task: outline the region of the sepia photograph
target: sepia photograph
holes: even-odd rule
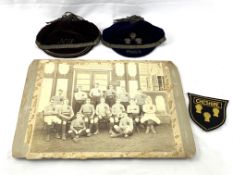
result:
[[[138,155],[144,157],[143,153],[150,153],[155,156],[161,157],[165,156],[180,156],[184,155],[184,151],[179,123],[177,119],[177,114],[174,96],[174,84],[172,84],[169,66],[169,62],[163,62],[105,61],[99,62],[89,61],[41,61],[38,66],[37,78],[36,82],[39,86],[34,93],[36,95],[35,102],[32,101],[34,111],[29,118],[29,125],[26,134],[26,141],[29,145],[28,157],[32,156],[41,155],[42,157],[67,154],[72,153],[67,156],[74,156],[82,154],[90,156],[95,155],[102,157],[118,157],[120,156],[133,157]]]

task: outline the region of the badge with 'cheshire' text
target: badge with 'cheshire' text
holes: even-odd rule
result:
[[[223,125],[226,119],[226,109],[228,102],[228,100],[219,99],[215,98],[207,97],[190,93],[188,93],[189,99],[189,112],[191,117],[194,122],[204,130],[206,131],[210,131],[215,129]]]

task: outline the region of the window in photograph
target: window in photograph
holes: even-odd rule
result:
[[[90,90],[91,80],[91,75],[88,73],[77,73],[77,80],[76,85],[83,88],[81,89],[84,91],[88,91]]]
[[[140,87],[143,91],[147,91],[148,87],[147,76],[143,75],[141,75],[140,78],[140,86],[142,87]]]
[[[123,63],[116,63],[115,66],[115,71],[116,75],[120,77],[124,76],[125,72],[125,67]]]
[[[129,83],[129,91],[130,97],[134,97],[136,94],[138,90],[138,81],[136,80],[130,80]]]
[[[105,91],[107,89],[108,81],[108,74],[106,73],[93,73],[93,75],[94,83],[98,83],[100,88],[100,89]]]
[[[45,104],[48,104],[50,100],[51,96],[53,83],[53,79],[51,78],[44,78],[42,83],[40,97],[41,101],[40,99],[38,110],[39,112],[43,111],[43,110],[45,106]]]
[[[139,74],[142,75],[148,75],[148,68],[149,64],[147,63],[140,63],[138,64],[139,68]]]
[[[44,69],[44,73],[48,74],[52,74],[53,73],[55,68],[55,64],[53,63],[49,63],[45,65]]]
[[[119,84],[120,85],[116,86],[116,91],[118,94],[121,90],[121,87],[126,87],[126,83],[125,80],[121,80],[120,79]]]
[[[153,81],[152,82],[153,86],[153,90],[158,91],[159,91],[159,86],[158,77],[155,75],[152,76]]]
[[[61,89],[63,92],[64,97],[67,98],[67,93],[68,83],[68,79],[57,79],[56,90],[56,95],[57,95],[59,90]]]
[[[164,76],[158,76],[158,78],[159,90],[162,91],[164,90]]]
[[[128,72],[129,76],[133,78],[134,77],[137,75],[137,65],[134,63],[128,63]]]
[[[166,111],[166,104],[164,96],[161,95],[157,95],[155,98],[155,102],[158,114],[159,113],[166,113],[167,109]]]
[[[67,64],[59,64],[58,69],[60,74],[64,75],[68,73],[70,69],[70,66]]]

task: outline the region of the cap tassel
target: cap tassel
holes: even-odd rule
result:
[[[83,18],[79,16],[74,14],[71,12],[65,12],[62,17],[52,21],[48,22],[45,23],[49,24],[60,21],[76,21],[83,20]]]

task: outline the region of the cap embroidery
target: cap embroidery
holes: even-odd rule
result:
[[[137,37],[137,34],[133,32],[131,34],[130,32],[129,38],[125,38],[124,40],[125,44],[132,44],[130,43],[135,42],[137,44],[142,44],[142,38]]]

